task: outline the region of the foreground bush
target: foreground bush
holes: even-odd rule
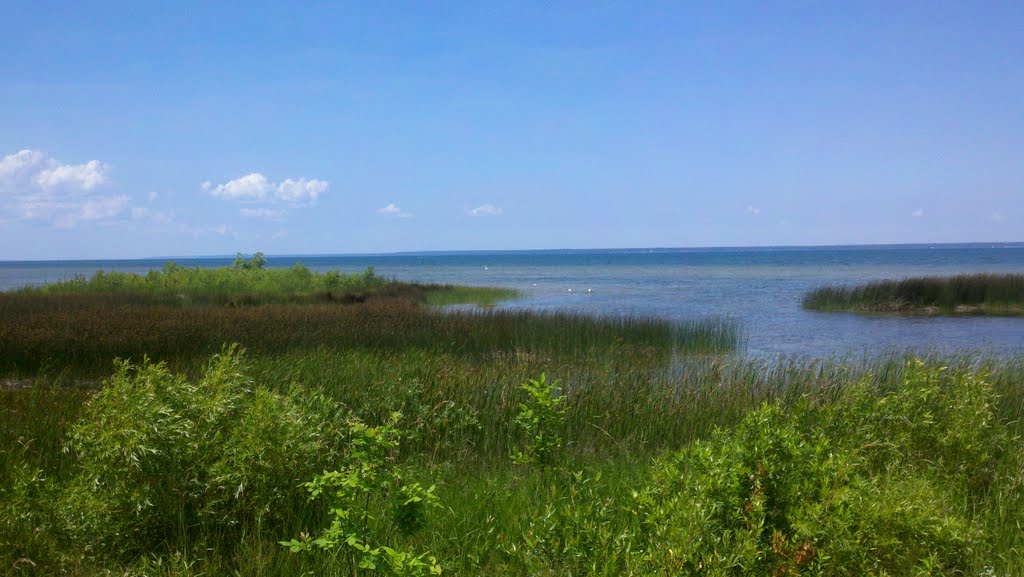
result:
[[[241,535],[273,527],[290,515],[289,509],[305,502],[300,484],[335,461],[342,430],[338,407],[311,391],[280,394],[255,385],[245,373],[241,355],[232,347],[213,357],[201,378],[195,382],[170,374],[163,364],[121,362],[115,375],[87,405],[81,420],[72,432],[68,450],[78,457],[79,471],[64,493],[61,513],[72,542],[105,556],[157,551],[183,538],[214,535],[227,543]]]
[[[1009,471],[1009,478],[995,480],[1010,437],[992,415],[993,389],[973,374],[914,362],[906,367],[903,382],[889,391],[879,390],[869,382],[849,388],[838,401],[820,406],[804,400],[788,410],[771,403],[751,412],[734,430],[721,429],[653,466],[650,483],[627,498],[614,499],[615,487],[600,488],[580,474],[566,477],[559,490],[560,495],[524,536],[525,568],[530,573],[612,575],[836,575],[964,575],[992,558],[991,540],[985,535],[986,511],[1002,510],[1006,502],[992,502],[991,483],[1020,486],[1020,471]]]

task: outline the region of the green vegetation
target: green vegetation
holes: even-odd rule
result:
[[[1024,357],[879,358],[863,360],[770,360],[729,355],[740,339],[736,324],[705,320],[680,326],[653,319],[604,318],[500,310],[451,311],[427,307],[419,293],[400,287],[361,302],[266,301],[252,306],[227,306],[199,298],[186,305],[155,296],[26,292],[0,297],[0,357],[7,380],[0,390],[0,574],[109,576],[472,575],[1011,575],[1024,571]],[[133,359],[110,364],[114,354]]]
[[[909,575],[1014,574],[1024,567],[1024,474],[1020,418],[1024,409],[1024,359],[881,359],[865,364],[791,362],[773,366],[738,358],[693,357],[671,375],[643,376],[648,361],[634,358],[612,367],[588,360],[557,368],[572,386],[506,376],[506,371],[531,370],[529,360],[508,359],[499,366],[409,351],[395,357],[367,351],[335,355],[305,351],[250,360],[229,348],[190,378],[149,363],[122,365],[96,394],[43,386],[3,391],[0,431],[0,564],[13,574],[162,575],[424,574],[437,566],[452,575],[741,575],[750,574]],[[543,460],[529,446],[550,448]],[[535,458],[513,460],[516,450]]]
[[[434,286],[426,297],[427,304],[438,306],[472,303],[481,306],[492,306],[504,300],[510,300],[521,296],[519,292],[513,289],[490,287],[470,287],[446,285]]]
[[[825,311],[848,311],[874,313],[1004,315],[1012,316],[1024,315],[1024,274],[973,274],[948,277],[927,277],[878,281],[855,287],[830,286],[818,288],[808,293],[803,300],[803,308]]]
[[[72,296],[98,296],[118,304],[130,303],[163,304],[181,306],[207,305],[248,306],[268,304],[359,303],[378,298],[401,298],[431,305],[466,304],[490,305],[520,296],[516,290],[488,287],[469,287],[396,282],[376,276],[374,268],[369,266],[363,273],[344,274],[339,271],[316,273],[298,263],[289,268],[266,268],[263,253],[255,253],[249,260],[239,253],[231,267],[211,268],[188,268],[169,263],[159,270],[152,270],[144,274],[99,271],[89,278],[79,275],[64,281],[19,289],[18,294],[25,296],[59,295]]]
[[[516,310],[446,311],[423,306],[399,284],[392,295],[382,289],[375,298],[349,307],[343,303],[271,304],[244,307],[192,306],[141,302],[112,295],[0,294],[0,373],[28,375],[57,370],[70,370],[83,377],[103,375],[114,357],[141,359],[144,354],[179,367],[200,362],[227,342],[238,342],[254,353],[275,354],[311,349],[398,351],[415,349],[440,353],[483,356],[506,355],[570,356],[625,352],[634,349],[664,357],[674,352],[718,352],[735,350],[742,335],[734,322],[705,319],[688,323],[673,323],[657,319],[618,317],[595,318],[573,313],[543,314]]]

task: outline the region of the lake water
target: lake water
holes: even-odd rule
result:
[[[549,310],[569,309],[594,314],[651,315],[680,320],[711,316],[729,317],[740,321],[747,336],[747,352],[754,354],[784,354],[810,356],[873,353],[907,349],[922,352],[984,351],[1002,354],[1024,352],[1024,318],[966,317],[903,317],[809,312],[799,306],[804,292],[823,284],[856,284],[880,279],[979,272],[1024,273],[1024,243],[979,246],[966,245],[745,249],[674,249],[488,252],[362,256],[269,257],[268,266],[289,266],[298,260],[315,271],[338,269],[352,273],[373,265],[379,275],[410,281],[515,287],[524,291],[525,298],[501,306]],[[0,262],[0,290],[66,278],[76,274],[90,274],[98,269],[139,272],[161,267],[168,259],[140,260],[17,262]],[[183,266],[225,266],[232,258],[172,259]]]

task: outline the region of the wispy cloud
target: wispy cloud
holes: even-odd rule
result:
[[[215,185],[210,181],[201,182],[202,190],[218,198],[235,201],[272,203],[279,202],[295,206],[313,204],[329,189],[329,183],[325,180],[301,178],[293,179],[289,178],[281,182],[273,182],[261,173],[254,172],[222,184]]]
[[[925,211],[924,210],[919,208],[911,212],[910,216],[915,218],[919,218],[924,216],[925,215]]]
[[[378,213],[389,217],[398,218],[410,218],[414,215],[402,209],[394,203],[389,203],[388,205],[377,210]]]
[[[993,211],[991,214],[991,220],[995,222],[999,222],[1003,221],[1004,217],[1002,213],[999,211]]]
[[[471,216],[495,216],[503,214],[503,210],[500,208],[488,203],[469,210],[466,212]]]
[[[761,213],[761,209],[752,205],[748,205],[745,210],[745,214],[758,215]]]
[[[262,207],[258,207],[256,208],[243,208],[239,211],[242,216],[253,218],[262,218],[274,220],[280,219],[285,215],[285,211]]]
[[[137,221],[150,221],[156,223],[165,224],[169,223],[173,220],[172,215],[161,211],[156,211],[146,207],[135,206],[131,208],[130,215],[132,220]]]
[[[60,228],[70,228],[83,221],[108,221],[122,214],[129,207],[130,199],[124,195],[103,195],[97,191],[109,182],[109,166],[97,159],[80,164],[64,164],[36,150],[25,149],[3,157],[0,161],[0,209],[15,219],[44,222]]]

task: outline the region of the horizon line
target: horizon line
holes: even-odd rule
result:
[[[570,248],[525,249],[466,249],[347,253],[297,253],[263,254],[268,258],[314,258],[341,257],[348,258],[371,257],[430,256],[487,254],[540,253],[617,252],[671,252],[749,251],[845,249],[952,248],[1024,248],[1024,241],[1007,241],[995,242],[974,241],[968,242],[912,243],[839,244],[835,245],[766,245],[748,246],[632,247]],[[241,252],[236,254],[223,254],[159,256],[120,258],[95,258],[0,260],[0,263],[80,262],[115,261],[182,260],[225,259],[234,258],[239,254],[248,255],[256,254]]]

